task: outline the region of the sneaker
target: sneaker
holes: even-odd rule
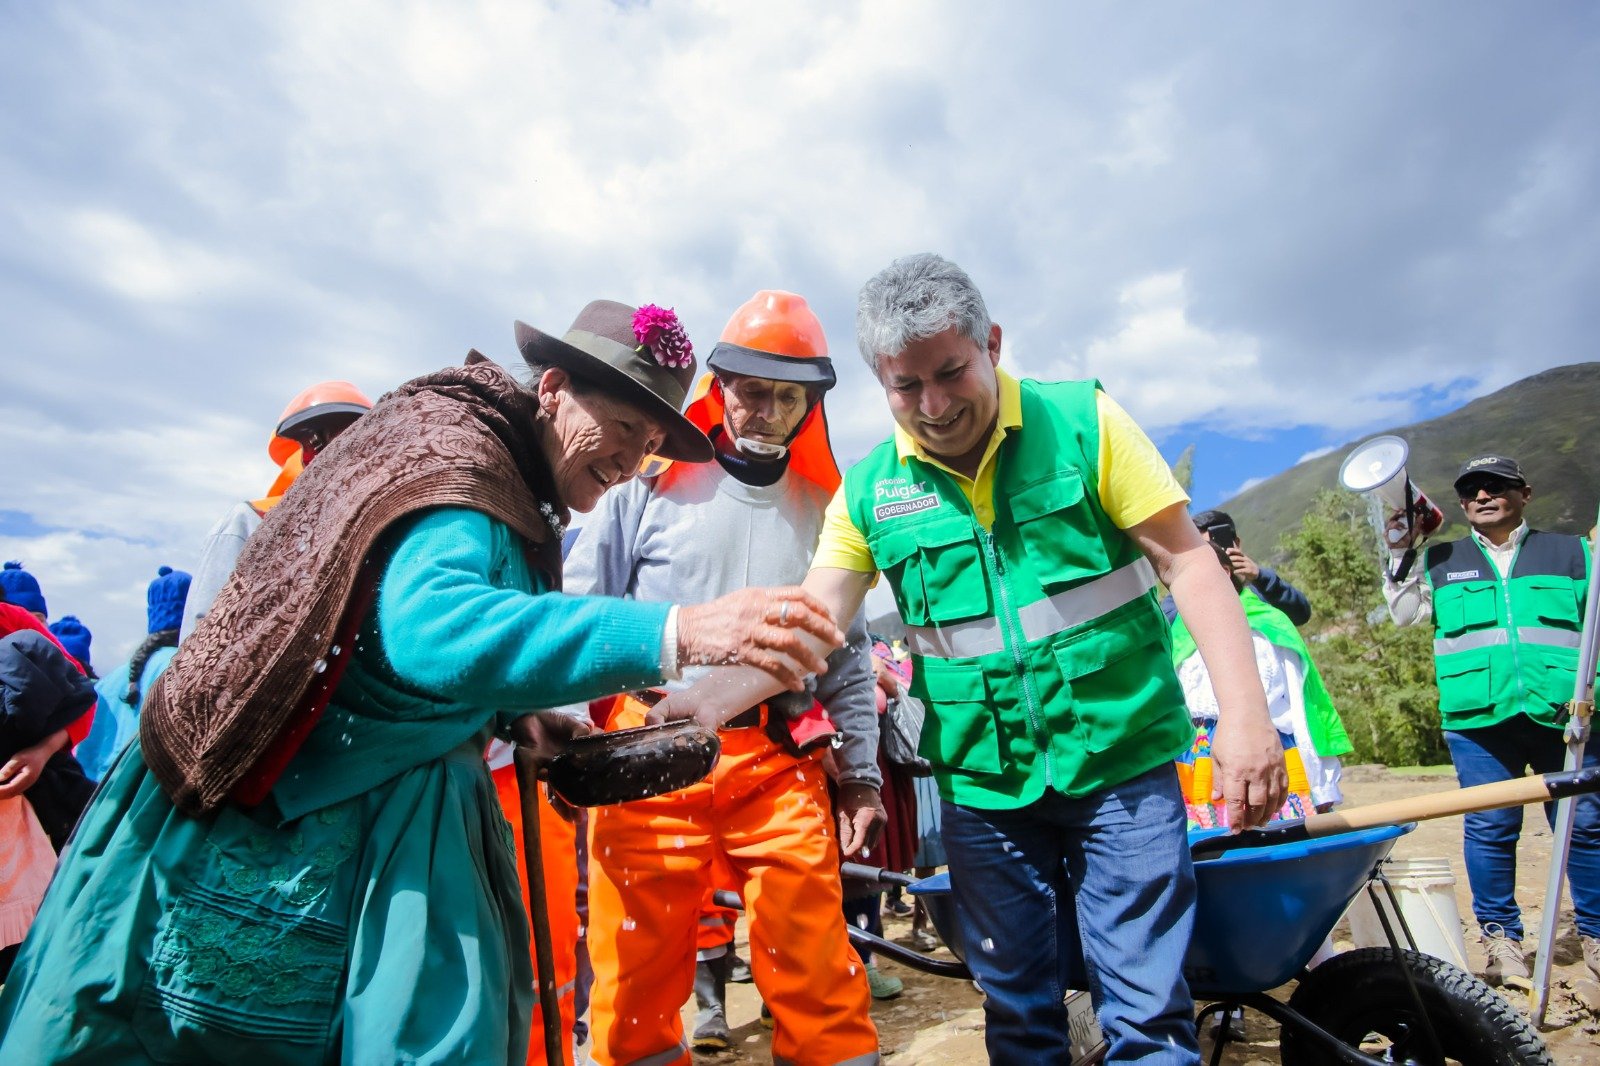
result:
[[[913,929],[910,935],[910,944],[917,950],[925,953],[934,951],[939,947],[941,942],[937,936],[925,929]]]
[[[730,945],[726,958],[726,970],[727,980],[734,983],[752,983],[753,977],[750,966],[747,961],[738,956]]]
[[[1584,963],[1595,981],[1600,982],[1600,936],[1581,936]]]
[[[866,970],[871,998],[878,1000],[889,1000],[897,997],[902,993],[904,988],[903,981],[897,977],[880,972],[875,965],[867,964]]]
[[[1525,961],[1521,939],[1511,939],[1499,925],[1489,924],[1482,927],[1481,940],[1487,958],[1483,975],[1485,982],[1493,986],[1509,987],[1524,991],[1530,991],[1532,987],[1531,977]]]
[[[913,905],[901,897],[892,897],[887,899],[884,908],[889,914],[903,918],[910,917],[914,911]]]

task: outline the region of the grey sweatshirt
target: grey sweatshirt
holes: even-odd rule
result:
[[[566,559],[563,580],[564,591],[578,595],[627,596],[646,601],[698,604],[745,587],[799,584],[804,579],[816,546],[829,496],[823,489],[788,472],[770,487],[749,486],[730,476],[716,461],[703,464],[675,464],[662,478],[636,480],[606,494],[586,521]],[[817,697],[845,738],[835,754],[842,782],[860,782],[882,787],[877,763],[878,724],[864,614],[858,613],[847,628],[847,645],[829,656],[827,673],[815,679]],[[684,688],[703,677],[708,668],[691,666],[671,688]]]
[[[180,640],[186,639],[204,616],[227,581],[248,537],[262,524],[262,518],[248,502],[240,501],[214,526],[207,536],[198,565],[193,568],[191,585],[187,596],[180,632]]]

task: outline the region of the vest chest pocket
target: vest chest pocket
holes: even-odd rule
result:
[[[875,528],[868,539],[875,564],[888,578],[903,620],[909,625],[918,626],[958,621],[981,616],[989,613],[988,590],[975,528],[967,521],[922,522],[908,527]]]
[[[1493,626],[1499,623],[1498,610],[1500,588],[1498,584],[1463,583],[1446,585],[1434,591],[1434,609],[1440,635],[1449,636],[1465,631]]]
[[[1109,558],[1098,531],[1098,524],[1087,497],[1082,472],[1069,467],[1029,484],[1011,494],[1011,513],[1032,565],[1042,584],[1049,585],[1103,573],[1109,569]]]
[[[1525,600],[1540,622],[1552,627],[1575,630],[1581,629],[1581,614],[1579,609],[1576,587],[1571,580],[1549,576],[1531,576],[1524,581]]]
[[[1001,770],[1000,742],[988,685],[982,670],[976,667],[945,667],[923,660],[911,686],[913,695],[923,699],[927,710],[918,753],[937,767],[951,768],[978,774],[998,774]]]

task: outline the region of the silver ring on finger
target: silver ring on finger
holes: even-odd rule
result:
[[[789,607],[789,601],[784,601],[780,606],[778,621],[779,626],[786,626]]]

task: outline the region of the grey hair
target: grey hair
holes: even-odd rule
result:
[[[898,356],[909,345],[952,328],[986,348],[992,324],[983,297],[967,273],[954,263],[934,253],[924,252],[898,258],[866,282],[859,294],[856,318],[858,346],[864,359],[876,375],[880,358]]]

